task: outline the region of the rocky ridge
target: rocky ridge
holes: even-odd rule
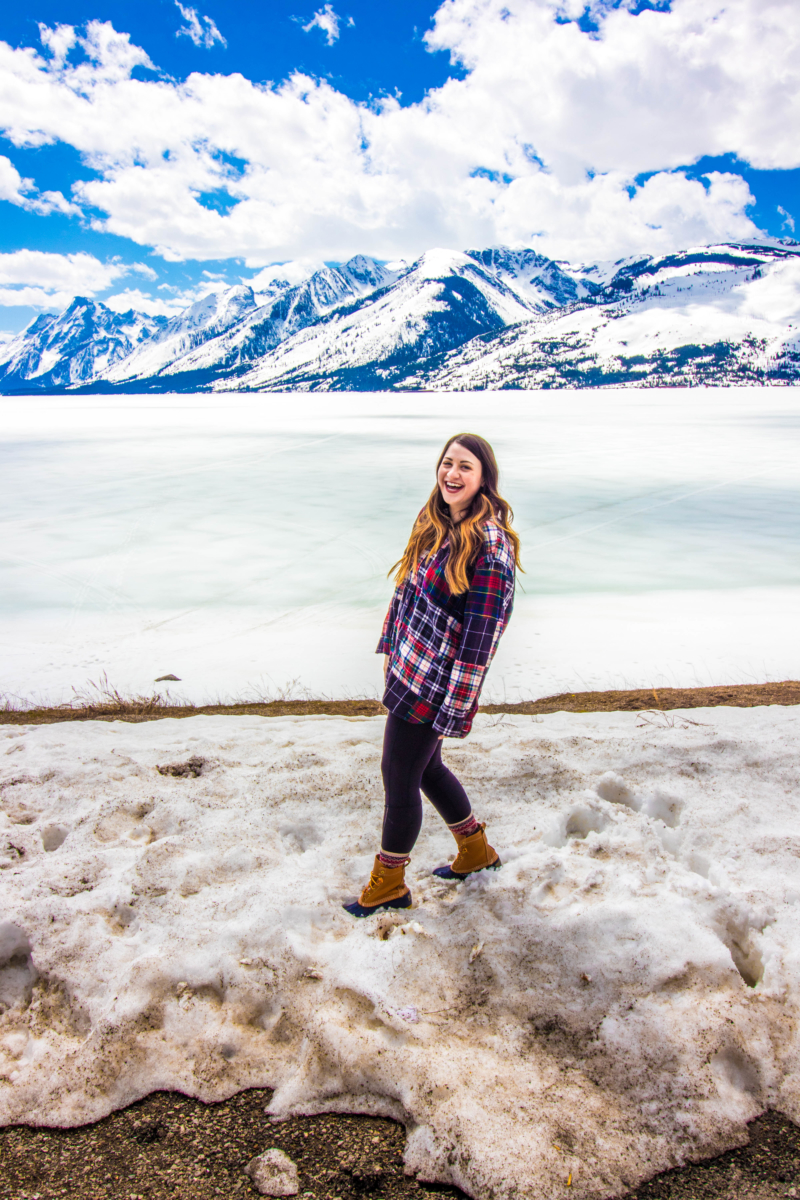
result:
[[[76,298],[60,316],[42,315],[0,352],[1,393],[73,390],[101,391],[488,390],[606,386],[786,384],[800,379],[800,243],[767,239],[757,243],[691,248],[678,253],[575,266],[546,258],[529,249],[429,250],[412,264],[384,264],[360,255],[343,264],[327,265],[296,286],[280,281],[259,295],[245,284],[211,293],[171,320],[131,312],[117,314],[99,302]]]

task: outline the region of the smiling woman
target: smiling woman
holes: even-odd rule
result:
[[[464,787],[441,760],[441,741],[447,735],[463,739],[471,730],[483,682],[512,611],[516,569],[519,565],[519,539],[511,527],[512,511],[498,491],[498,467],[491,445],[477,434],[461,433],[449,438],[437,464],[435,488],[417,519],[403,557],[397,565],[396,586],[377,651],[385,655],[385,705],[388,710],[382,761],[385,802],[381,847],[369,881],[357,901],[343,906],[354,917],[365,917],[381,908],[410,908],[412,898],[403,875],[422,825],[421,788],[455,836],[458,851],[451,865],[433,871],[442,879],[459,881],[476,872],[500,867],[500,859],[474,815]]]

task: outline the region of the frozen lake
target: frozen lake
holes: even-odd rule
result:
[[[800,677],[800,553],[800,392],[758,388],[482,394],[0,398],[0,473],[2,496],[0,559],[0,693],[35,700],[61,700],[103,674],[123,691],[151,691],[156,675],[179,675],[171,693],[197,700],[311,692],[335,697],[379,694],[381,665],[373,652],[391,587],[385,573],[402,550],[414,516],[430,490],[437,453],[447,435],[467,427],[489,438],[499,455],[502,490],[514,506],[526,573],[485,695],[515,699],[587,688],[705,684]]]

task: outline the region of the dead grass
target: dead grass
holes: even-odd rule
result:
[[[90,720],[138,722],[203,715],[257,715],[270,717],[315,715],[376,716],[386,711],[377,699],[294,699],[284,698],[199,705],[176,701],[167,693],[125,697],[103,677],[99,684],[91,684],[83,693],[75,692],[71,702],[51,707],[31,707],[7,697],[0,709],[0,724],[27,725]],[[785,681],[777,683],[752,684],[680,689],[673,688],[567,693],[529,701],[481,706],[480,711],[489,714],[540,714],[558,712],[662,711],[719,706],[745,707],[800,704],[800,681]]]
[[[720,706],[751,707],[766,705],[800,705],[800,681],[784,681],[775,683],[752,684],[686,688],[659,688],[562,694],[528,702],[482,706],[481,711],[492,714],[497,713],[534,714],[561,711],[577,712],[667,710]]]

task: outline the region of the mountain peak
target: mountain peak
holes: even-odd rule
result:
[[[75,297],[60,315],[42,314],[0,351],[1,390],[133,386],[161,390],[231,389],[278,390],[338,388],[380,390],[402,388],[451,389],[669,383],[800,382],[800,246],[774,239],[696,247],[661,255],[641,253],[619,261],[576,265],[547,258],[530,248],[430,249],[414,263],[385,263],[358,253],[344,263],[328,263],[298,284],[281,283],[256,296],[246,283],[211,290],[170,320],[136,312],[117,313],[92,298]]]

